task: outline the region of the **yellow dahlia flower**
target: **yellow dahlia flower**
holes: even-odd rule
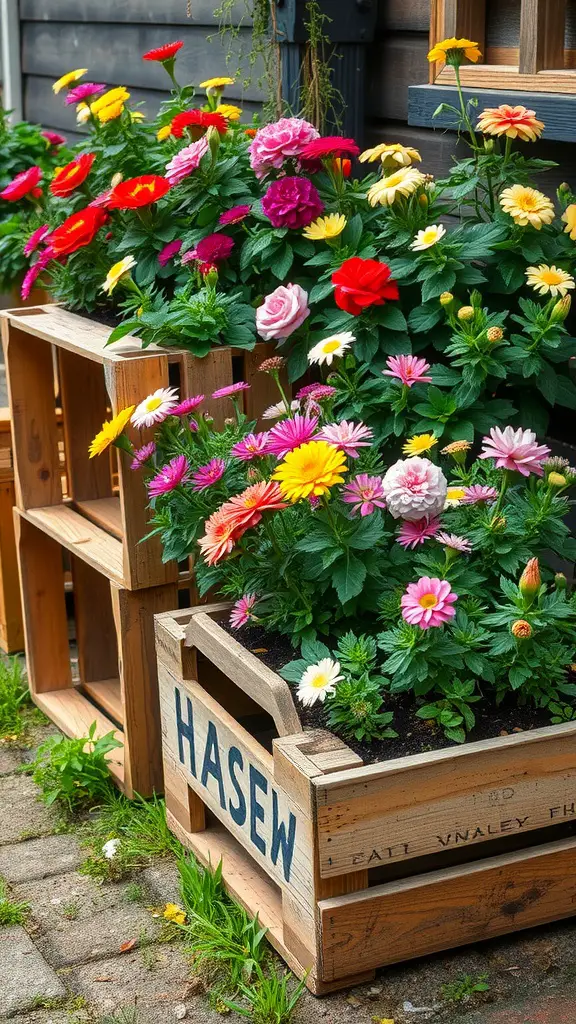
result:
[[[482,133],[494,136],[505,136],[512,139],[518,138],[525,142],[530,141],[534,142],[541,135],[545,124],[537,119],[534,111],[520,105],[513,107],[507,104],[503,104],[496,108],[487,108],[479,116],[477,127]]]
[[[109,270],[102,288],[108,295],[112,294],[113,290],[123,277],[128,274],[136,265],[137,261],[132,255],[128,255],[112,266]]]
[[[419,435],[414,435],[404,444],[402,449],[403,453],[409,456],[417,456],[429,451],[438,443],[438,439],[433,434],[427,433]]]
[[[156,136],[158,141],[163,141],[170,136],[171,132],[171,124],[167,124],[159,129]]]
[[[422,251],[428,249],[434,245],[445,236],[446,230],[444,226],[440,224],[438,225],[431,225],[422,230],[418,231],[410,247],[413,251]]]
[[[278,480],[282,496],[293,502],[312,495],[320,496],[329,492],[330,488],[344,480],[343,475],[347,470],[345,455],[341,450],[325,441],[310,441],[287,453],[283,461],[272,475],[272,479]]]
[[[409,197],[425,182],[425,176],[414,167],[403,167],[397,171],[373,184],[368,191],[367,197],[371,206],[382,205],[393,205],[398,196]]]
[[[209,89],[221,89],[228,85],[233,85],[235,80],[229,77],[215,77],[198,84],[200,88]]]
[[[97,115],[107,106],[119,103],[124,103],[130,98],[130,94],[125,87],[115,87],[99,97],[90,105],[90,109],[93,114]]]
[[[550,224],[554,218],[554,207],[550,199],[541,192],[533,188],[517,184],[503,190],[500,196],[500,204],[503,210],[511,216],[515,223],[521,226],[532,225],[536,230],[540,230],[543,224]]]
[[[307,238],[313,240],[328,240],[339,236],[346,226],[347,220],[343,214],[332,213],[318,218],[304,229],[302,233]]]
[[[412,147],[408,147],[398,144],[381,143],[375,147],[367,150],[360,154],[359,159],[362,162],[374,162],[380,158],[383,167],[393,169],[399,166],[409,166],[415,162],[421,162],[421,156],[418,150]]]
[[[77,81],[86,74],[88,69],[77,69],[64,75],[55,82],[53,84],[52,88],[54,93],[57,94],[64,88]]]
[[[108,105],[99,111],[96,116],[101,123],[106,123],[117,118],[124,112],[125,108],[124,104],[119,101]]]
[[[561,296],[565,296],[568,290],[574,288],[576,283],[573,277],[564,270],[553,265],[548,265],[542,264],[537,267],[533,266],[527,268],[526,272],[527,284],[541,295],[545,295],[549,294],[553,297]]]
[[[229,104],[219,104],[216,108],[215,112],[220,114],[229,120],[236,121],[240,119],[242,113],[242,109],[235,105]]]
[[[431,49],[427,55],[429,62],[434,62],[447,63],[459,65],[463,62],[465,58],[476,64],[482,55],[477,43],[464,38],[459,39],[452,37],[439,42]]]
[[[569,234],[572,240],[576,241],[576,204],[571,204],[566,209],[562,215],[561,219],[566,225],[564,231]]]
[[[134,405],[126,408],[119,413],[110,421],[103,424],[101,431],[98,432],[89,446],[89,457],[92,458],[104,452],[110,445],[114,443],[123,431],[129,421],[131,416],[135,409]]]

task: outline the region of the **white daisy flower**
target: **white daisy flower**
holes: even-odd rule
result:
[[[355,340],[355,336],[350,332],[344,332],[327,337],[315,345],[308,351],[308,361],[312,364],[314,363],[331,365],[334,358],[343,356],[345,351],[351,347]]]
[[[329,658],[324,658],[317,663],[308,667],[303,674],[297,688],[297,696],[303,705],[308,707],[313,705],[317,700],[324,701],[327,695],[334,693],[337,683],[343,680],[344,676],[340,674],[340,663]]]
[[[261,419],[276,419],[282,416],[286,416],[291,412],[296,412],[300,410],[300,402],[297,400],[292,400],[290,404],[290,411],[284,401],[279,402],[266,408],[262,415]]]
[[[418,231],[410,247],[413,251],[423,251],[433,246],[442,238],[446,235],[446,228],[440,224],[438,225],[431,225],[422,230]]]
[[[102,847],[102,854],[108,859],[112,860],[115,856],[117,852],[121,842],[120,838],[114,838],[107,841]]]
[[[150,427],[163,421],[177,405],[179,400],[177,390],[173,388],[159,388],[140,403],[136,408],[131,418],[131,423],[137,428]]]

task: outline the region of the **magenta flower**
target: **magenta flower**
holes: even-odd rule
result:
[[[389,369],[382,371],[383,375],[387,375],[398,379],[406,386],[410,388],[417,383],[428,383],[432,382],[432,378],[425,375],[426,371],[430,369],[430,365],[423,359],[411,355],[390,356],[386,362]]]
[[[344,420],[339,423],[335,423],[324,426],[316,439],[325,441],[340,448],[347,455],[352,458],[358,458],[360,454],[358,450],[361,447],[369,447],[373,438],[373,432],[361,422],[357,424]]]
[[[440,526],[440,520],[436,517],[429,519],[425,517],[416,521],[405,521],[402,526],[397,536],[397,542],[406,549],[415,549],[419,544],[423,544],[429,538],[435,537]]]
[[[184,416],[189,414],[203,402],[205,397],[203,394],[190,397],[183,400],[170,411],[170,415],[179,416]]]
[[[73,105],[84,101],[89,97],[98,95],[106,89],[106,85],[93,83],[83,83],[69,90],[64,100],[66,105]]]
[[[316,188],[309,179],[301,177],[285,177],[271,183],[262,199],[262,210],[275,228],[286,227],[298,230],[307,226],[319,216],[324,210],[324,205]]]
[[[537,444],[536,434],[531,430],[506,426],[503,431],[500,427],[492,427],[488,435],[483,438],[484,447],[479,457],[481,459],[492,458],[496,459],[496,467],[519,472],[526,477],[533,473],[538,476],[543,476],[542,462],[550,455],[550,449],[546,446]]]
[[[41,133],[44,138],[46,138],[50,145],[56,148],[66,143],[66,137],[56,132],[48,130],[41,131]]]
[[[174,458],[158,472],[148,484],[148,492],[150,498],[154,498],[170,492],[180,485],[188,482],[190,477],[190,467],[188,461],[184,455],[179,455]]]
[[[234,239],[227,235],[218,233],[214,233],[204,238],[197,243],[193,250],[185,254],[186,263],[193,259],[205,264],[215,265],[227,259],[230,255],[235,244]]]
[[[417,625],[422,629],[439,626],[453,618],[455,614],[454,604],[458,599],[458,595],[452,592],[450,584],[446,581],[425,576],[416,583],[408,584],[406,593],[401,597],[402,616],[410,625]]]
[[[320,402],[331,398],[337,393],[337,389],[331,386],[318,383],[312,383],[301,388],[297,393],[296,397],[298,400],[309,399],[316,402]]]
[[[249,147],[250,159],[251,166],[257,178],[261,178],[271,169],[281,169],[285,160],[298,158],[301,152],[308,142],[319,137],[319,133],[313,125],[304,119],[292,117],[282,118],[276,122],[265,125],[257,131]]]
[[[136,470],[141,469],[144,463],[149,459],[150,459],[156,450],[156,446],[155,442],[151,441],[133,452],[133,459],[130,466],[131,470]]]
[[[230,397],[242,391],[250,389],[250,384],[241,381],[216,390],[211,396],[212,399],[227,397]]]
[[[441,531],[436,534],[436,540],[442,545],[458,552],[467,553],[471,552],[472,548],[471,542],[467,539],[452,533]]]
[[[254,617],[252,611],[257,599],[257,595],[253,593],[246,593],[234,605],[231,611],[229,622],[232,629],[237,629],[246,624],[250,619]]]
[[[191,418],[188,423],[189,429],[193,432],[197,432],[199,428],[197,420],[193,418]]]
[[[360,512],[361,517],[372,514],[376,507],[385,508],[386,504],[382,484],[382,479],[377,476],[370,476],[366,474],[359,474],[344,487],[341,495],[343,502],[353,504],[352,513]]]
[[[44,250],[40,252],[36,261],[26,273],[22,282],[21,291],[21,297],[24,301],[28,299],[35,281],[49,263],[54,257],[54,252],[48,245]]]
[[[226,469],[227,464],[225,460],[221,458],[212,458],[209,463],[196,470],[192,475],[192,490],[197,491],[201,491],[211,486],[220,480]]]
[[[42,225],[33,232],[28,239],[23,249],[23,254],[27,256],[31,255],[37,248],[40,243],[45,240],[50,231],[49,225]]]
[[[460,499],[462,504],[475,504],[483,502],[490,503],[494,502],[498,495],[497,489],[493,487],[485,485],[476,484],[464,488],[464,496]]]
[[[177,239],[171,242],[170,242],[162,249],[158,255],[158,261],[163,268],[179,253],[183,243],[181,239]]]
[[[251,205],[238,205],[222,213],[219,218],[219,224],[222,226],[226,226],[239,223],[245,219],[251,212]]]
[[[197,170],[202,159],[209,149],[209,145],[206,135],[202,137],[188,146],[178,152],[166,166],[166,171],[165,175],[171,186],[181,183],[184,179]]]
[[[290,451],[309,441],[314,437],[318,423],[318,418],[296,413],[293,418],[284,420],[272,427],[269,433],[265,453],[275,455],[278,459],[282,458]]]
[[[266,448],[269,432],[261,432],[256,434],[252,433],[247,434],[242,440],[234,445],[231,450],[231,455],[244,461],[250,461],[257,457],[267,455]]]

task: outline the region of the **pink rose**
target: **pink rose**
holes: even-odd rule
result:
[[[270,169],[280,169],[286,159],[296,159],[304,148],[310,141],[319,138],[319,133],[313,125],[302,119],[293,117],[280,119],[276,122],[264,126],[258,130],[249,147],[251,166],[258,178],[263,177]]]
[[[285,286],[280,286],[265,298],[264,302],[256,311],[256,324],[258,333],[264,340],[281,339],[288,338],[304,321],[309,316],[308,293],[297,284],[289,284]]]

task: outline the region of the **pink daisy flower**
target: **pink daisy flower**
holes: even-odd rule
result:
[[[398,543],[406,549],[415,549],[419,544],[423,544],[429,538],[435,537],[440,526],[440,519],[436,517],[429,519],[425,517],[420,520],[414,521],[405,521],[402,526],[396,538]]]
[[[485,485],[476,484],[464,488],[464,497],[460,499],[462,504],[474,504],[483,502],[492,503],[497,499],[498,495],[497,489],[493,487]]]
[[[401,598],[402,616],[410,625],[417,625],[422,629],[439,626],[453,618],[455,614],[454,604],[458,599],[458,595],[452,592],[450,584],[446,581],[426,576],[416,582],[408,584],[406,592]]]
[[[179,253],[183,243],[181,239],[177,239],[170,242],[162,249],[158,255],[158,261],[163,268]]]
[[[376,507],[382,508],[386,507],[381,477],[364,474],[359,474],[343,488],[341,496],[343,501],[353,505],[351,512],[355,513],[359,512],[362,517],[373,513]]]
[[[441,531],[436,534],[436,540],[442,545],[458,552],[467,553],[471,552],[472,548],[471,542],[467,539],[452,533]]]
[[[66,105],[72,105],[82,102],[89,97],[94,97],[102,92],[106,89],[106,85],[93,83],[83,83],[69,90],[64,100]]]
[[[133,459],[130,466],[131,470],[139,470],[147,460],[150,459],[156,450],[156,446],[155,442],[151,441],[133,452]]]
[[[42,225],[33,232],[28,239],[23,249],[24,255],[28,256],[36,250],[38,246],[47,236],[50,232],[50,228],[49,225]]]
[[[231,611],[229,622],[232,629],[237,629],[246,624],[250,619],[254,617],[252,611],[257,600],[257,595],[254,593],[246,593],[234,605]]]
[[[205,397],[203,394],[190,397],[183,400],[171,410],[171,415],[178,416],[183,416],[189,414],[203,402]]]
[[[339,423],[329,424],[323,427],[317,437],[318,440],[323,440],[339,448],[352,458],[360,457],[358,448],[369,446],[373,437],[373,432],[361,422],[357,424],[344,420]]]
[[[225,460],[221,458],[212,458],[209,463],[196,470],[192,475],[192,490],[197,491],[201,491],[211,486],[220,480],[226,469],[227,464]]]
[[[190,467],[188,461],[184,455],[179,455],[174,458],[160,470],[158,474],[148,483],[148,491],[150,498],[158,497],[173,490],[180,485],[188,482],[190,473]]]
[[[231,450],[231,455],[244,461],[250,461],[259,456],[267,455],[266,447],[269,436],[269,432],[261,432],[256,434],[250,433],[244,437],[244,439],[233,446]]]
[[[317,383],[313,383],[305,386],[298,391],[296,396],[297,400],[308,399],[318,402],[330,399],[337,393],[337,389],[331,386]]]
[[[318,418],[296,413],[293,418],[284,420],[271,428],[266,446],[266,454],[275,455],[278,459],[282,458],[290,451],[309,441],[314,437],[318,423]]]
[[[425,375],[430,366],[424,359],[404,354],[406,355],[394,356],[389,357],[386,362],[389,369],[382,371],[383,375],[387,375],[398,379],[406,386],[410,388],[417,383],[432,383],[432,378]]]
[[[241,381],[221,388],[212,393],[211,398],[213,399],[226,397],[230,397],[242,391],[250,389],[250,384]]]
[[[225,226],[238,223],[245,219],[251,212],[251,205],[238,205],[227,211],[223,212],[219,218],[219,224]]]
[[[512,426],[506,426],[503,431],[500,427],[492,427],[488,435],[483,438],[484,447],[479,457],[481,459],[492,458],[496,459],[496,467],[519,472],[526,477],[533,473],[538,476],[543,476],[542,462],[550,455],[550,449],[544,445],[538,445],[535,433],[531,430],[519,428],[515,430]]]

